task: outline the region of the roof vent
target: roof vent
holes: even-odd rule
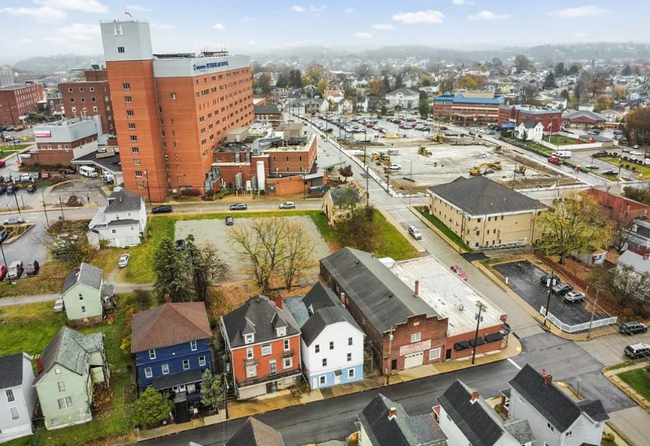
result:
[[[387,296],[390,298],[392,298],[393,297],[393,293],[391,293]]]

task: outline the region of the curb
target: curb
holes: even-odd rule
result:
[[[452,241],[438,228],[429,221],[418,211],[412,206],[409,210],[421,221],[434,232],[453,249],[461,254],[464,253],[468,253],[464,249],[460,247]]]
[[[33,224],[27,224],[28,228],[22,233],[17,236],[7,240],[8,241],[3,242],[3,245],[9,245],[15,242],[21,238],[31,230],[35,225]]]
[[[633,365],[626,367],[604,371],[602,372],[605,377],[647,412],[650,413],[650,402],[640,395],[632,388],[620,378],[619,379],[618,375],[625,372],[639,369],[647,367],[650,364],[647,362],[640,362]]]

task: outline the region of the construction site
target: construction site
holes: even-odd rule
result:
[[[447,138],[441,135],[418,141],[391,141],[390,145],[367,147],[367,155],[371,168],[384,178],[388,175],[392,188],[408,193],[424,192],[427,187],[450,182],[460,176],[466,177],[480,175],[484,175],[493,180],[517,188],[547,187],[558,184],[562,185],[575,184],[575,180],[560,173],[548,165],[534,161],[527,157],[525,152],[518,149],[510,149],[478,139],[470,138]]]

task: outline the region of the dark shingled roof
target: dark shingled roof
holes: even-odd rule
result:
[[[138,220],[130,219],[122,219],[118,220],[112,220],[105,225],[111,227],[116,226],[121,226],[138,225],[139,221]]]
[[[525,211],[531,211],[544,208],[539,202],[489,179],[483,176],[477,176],[469,178],[460,177],[452,182],[427,188],[430,193],[439,197],[473,216],[489,215]]]
[[[244,340],[244,334],[255,333],[254,343],[273,340],[278,338],[276,334],[276,328],[282,327],[286,327],[286,336],[299,335],[299,330],[289,313],[279,309],[268,297],[261,295],[253,297],[241,306],[233,311],[223,316],[222,318],[226,333],[221,333],[227,336],[231,349],[245,345]]]
[[[337,206],[351,205],[353,204],[360,203],[361,200],[359,195],[359,191],[355,188],[351,186],[347,186],[345,187],[339,187],[331,189],[330,188],[330,192],[332,199],[333,204]]]
[[[414,298],[414,292],[373,255],[356,249],[346,247],[321,260],[321,264],[341,286],[341,288],[363,313],[371,324],[381,333],[387,332],[391,327],[406,322],[407,318],[416,315],[424,315],[441,318],[438,314],[421,299]]]
[[[251,417],[246,422],[234,435],[226,444],[226,446],[285,446],[280,432],[264,423]]]
[[[280,114],[280,112],[279,108],[275,105],[265,105],[261,106],[254,106],[254,115],[259,115]]]
[[[529,118],[526,118],[520,123],[523,124],[525,128],[530,129],[534,129],[539,123],[540,122]]]
[[[133,314],[132,331],[132,353],[163,347],[171,346],[195,340],[210,338],[212,335],[204,302],[189,302],[185,303],[167,303],[156,308]]]
[[[23,359],[23,353],[18,353],[16,354],[0,357],[0,389],[4,389],[17,386],[22,383]]]
[[[381,394],[376,395],[358,416],[359,420],[374,446],[403,446],[436,445],[446,445],[446,437],[431,414],[416,416],[409,416],[400,404],[392,401]],[[397,410],[397,414],[394,419],[389,419],[389,411],[392,407]]]
[[[101,285],[103,274],[103,270],[87,263],[83,262],[82,261],[78,273],[76,269],[71,271],[65,278],[62,293],[63,294],[69,290],[74,284],[79,283],[86,285],[95,289],[99,290]]]
[[[183,372],[164,375],[153,379],[152,384],[153,388],[159,391],[169,389],[175,386],[191,384],[198,382],[202,380],[202,373],[200,369],[196,369],[194,370],[188,370]]]
[[[493,446],[502,436],[504,432],[501,426],[491,415],[479,401],[471,402],[472,390],[459,380],[456,380],[437,400],[447,413],[454,423],[461,431],[473,446]]]
[[[579,417],[584,412],[591,417],[590,413],[599,418],[606,415],[601,401],[584,401],[578,404],[574,401],[553,383],[545,384],[545,377],[527,363],[509,383],[511,387],[515,390],[549,422],[561,432],[565,432]]]
[[[347,322],[357,329],[361,330],[348,311],[344,308],[342,304],[337,305],[339,306],[334,306],[322,308],[316,311],[302,327],[301,326],[302,337],[306,345],[309,346],[313,343],[324,329],[329,325],[343,322]]]
[[[584,400],[577,403],[578,407],[587,415],[593,420],[597,422],[602,422],[610,419],[600,400]]]
[[[129,211],[140,211],[143,199],[138,195],[122,187],[120,190],[112,192],[107,198],[109,205],[105,208],[104,213],[122,212]]]

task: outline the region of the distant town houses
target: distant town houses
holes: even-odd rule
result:
[[[402,109],[409,110],[417,108],[419,103],[419,92],[403,87],[386,94],[386,99],[387,103],[390,108],[395,108],[397,107]]]

